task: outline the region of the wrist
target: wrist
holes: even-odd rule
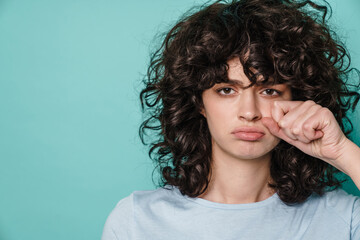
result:
[[[360,149],[357,145],[347,138],[345,138],[345,139],[341,145],[340,153],[338,157],[335,160],[335,161],[339,167],[339,171],[340,170],[352,178],[354,177],[358,178],[359,177],[360,169]]]

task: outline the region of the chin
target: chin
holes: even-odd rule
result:
[[[265,153],[263,154],[240,154],[234,155],[236,158],[244,160],[249,160],[256,159],[265,158],[271,153]]]
[[[237,147],[237,151],[233,151],[233,156],[240,159],[245,159],[247,160],[252,159],[265,158],[269,156],[277,144],[273,144],[269,145],[266,146],[262,145],[255,146],[250,144],[251,145],[245,145],[239,146]]]

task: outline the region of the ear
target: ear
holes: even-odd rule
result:
[[[202,115],[206,118],[206,114],[204,108],[201,108],[200,113]]]
[[[204,105],[202,101],[202,99],[201,97],[199,104],[195,95],[193,95],[192,100],[193,103],[196,107],[197,105],[197,108],[201,110],[198,112],[206,118],[206,115]]]

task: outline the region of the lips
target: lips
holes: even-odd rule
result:
[[[241,127],[236,129],[231,133],[236,137],[236,138],[241,140],[248,141],[256,141],[261,139],[265,134],[261,129],[254,127]]]

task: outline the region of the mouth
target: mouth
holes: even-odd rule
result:
[[[265,133],[260,129],[252,127],[242,127],[234,130],[232,133],[237,139],[245,141],[255,141],[259,140],[264,137]]]

